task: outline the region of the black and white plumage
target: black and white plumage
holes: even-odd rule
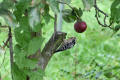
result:
[[[76,37],[70,37],[69,39],[65,39],[61,44],[60,46],[54,53],[66,50],[71,48],[74,47],[75,43],[76,45]]]

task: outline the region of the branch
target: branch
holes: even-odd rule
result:
[[[11,27],[9,27],[9,32],[8,36],[10,37],[9,42],[10,55],[10,59],[11,69],[12,71],[13,59],[13,49],[12,36]],[[12,78],[12,80],[13,80],[13,76],[11,72]]]
[[[54,51],[58,48],[66,37],[67,33],[61,32],[56,32],[55,34],[54,32],[50,39],[46,44],[42,51],[41,56],[39,60],[39,61],[38,65],[43,69],[45,69],[49,61],[52,56]]]
[[[1,26],[0,27],[1,28],[8,28],[10,26],[3,25]]]
[[[7,45],[11,37],[12,36],[8,36],[7,40],[4,42],[3,43],[5,44],[1,47],[4,48],[7,46],[8,47]]]
[[[96,0],[95,0],[94,7],[96,12],[95,16],[98,23],[99,24],[103,27],[107,27],[113,30],[115,29],[110,26],[114,23],[112,22],[111,21],[109,25],[107,25],[106,20],[106,19],[108,16],[106,13],[98,8]],[[100,22],[98,16],[99,18],[99,12],[103,14],[105,16],[104,19],[104,24],[103,24]]]
[[[57,29],[57,14],[55,14],[54,26],[54,33],[56,33]]]

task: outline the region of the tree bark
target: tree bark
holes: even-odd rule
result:
[[[49,61],[53,55],[55,53],[53,53],[61,44],[66,37],[67,34],[63,32],[56,32],[55,34],[54,32],[50,39],[46,44],[41,53],[41,55],[39,59],[38,65],[39,65],[41,69],[45,70],[46,67]]]

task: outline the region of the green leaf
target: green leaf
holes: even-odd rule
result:
[[[120,31],[120,25],[116,25],[115,28],[116,33],[119,29]]]
[[[19,22],[19,26],[20,24],[19,28],[20,27],[24,30],[30,32],[29,19],[28,17],[24,16],[23,18],[22,16]]]
[[[14,56],[16,64],[17,64],[20,69],[24,68],[25,63],[24,65],[23,63],[25,62],[25,54],[22,49],[19,45],[20,44],[16,44],[14,48],[14,50],[15,56]]]
[[[19,27],[17,27],[14,29],[15,37],[16,40],[20,46],[25,47],[29,42],[31,38],[31,34],[29,25],[28,21],[28,17],[25,16],[21,18],[19,22]]]
[[[0,8],[7,9],[9,9],[13,7],[14,5],[13,6],[14,2],[11,0],[3,0],[2,4],[1,2],[0,4]]]
[[[76,16],[74,15],[73,14],[71,9],[65,9],[63,12],[63,18],[66,22],[71,23],[69,22],[74,22],[76,20]]]
[[[84,6],[84,10],[89,11],[94,5],[94,0],[82,0]]]
[[[19,69],[17,65],[14,63],[12,66],[12,68],[13,80],[26,80],[26,76],[23,71]]]
[[[112,3],[111,8],[111,19],[114,23],[115,22],[119,23],[120,21],[120,0],[116,0]]]
[[[59,5],[57,1],[59,0],[46,0],[48,1],[50,6],[53,11],[53,12],[58,13],[59,11]]]
[[[27,56],[34,54],[35,54],[36,51],[39,50],[39,49],[43,43],[44,39],[43,37],[37,37],[33,38],[30,42],[28,46],[28,55]]]
[[[17,21],[19,21],[23,15],[23,13],[24,13],[27,8],[28,10],[28,8],[30,5],[31,0],[22,0],[18,1],[18,3],[16,5],[16,11],[15,9],[14,14],[16,17]]]
[[[47,3],[44,8],[44,11],[43,16],[46,23],[49,23],[51,17],[49,13],[49,5]]]
[[[105,72],[104,75],[108,78],[112,78],[113,76],[112,72]]]
[[[27,46],[31,38],[31,33],[28,31],[21,28],[23,27],[17,27],[14,29],[15,37],[15,38],[18,44],[23,47],[23,48]],[[25,27],[27,26],[22,26]]]
[[[14,56],[15,60],[16,63],[20,69],[26,68],[33,69],[36,67],[37,63],[37,62],[38,61],[29,59],[25,56],[27,55],[27,51],[23,49],[23,48],[18,45],[20,44],[16,44],[14,48],[15,58]],[[32,65],[32,66],[31,67],[31,65]]]
[[[82,10],[81,9],[81,8],[78,9],[74,7],[72,11],[72,15],[76,17],[76,18],[79,17],[80,18],[83,14]]]
[[[27,72],[26,70],[26,74],[28,74],[30,78],[30,80],[43,80],[43,77],[45,73],[44,72],[42,69],[38,69],[37,71],[33,71],[29,72],[30,71]]]
[[[36,25],[35,25],[33,29],[32,28],[33,32],[40,32],[42,27],[44,26],[44,23],[40,23]]]

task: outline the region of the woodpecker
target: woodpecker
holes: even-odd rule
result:
[[[60,46],[55,52],[54,50],[54,53],[66,50],[71,48],[74,47],[74,46],[76,42],[76,37],[71,37],[68,39],[63,40],[63,41]]]

